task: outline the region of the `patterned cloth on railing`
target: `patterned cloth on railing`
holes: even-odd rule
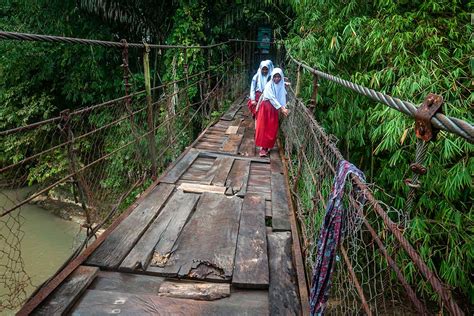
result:
[[[332,191],[330,195],[326,209],[326,213],[320,230],[317,247],[317,253],[315,263],[313,269],[312,283],[310,299],[310,309],[311,315],[323,315],[328,297],[331,284],[331,275],[333,271],[336,258],[336,252],[341,238],[341,234],[345,221],[342,200],[343,200],[345,183],[348,175],[351,173],[360,178],[361,181],[365,182],[365,176],[359,169],[347,161],[343,160],[338,163],[338,170],[334,180]],[[363,206],[364,201],[359,201]]]

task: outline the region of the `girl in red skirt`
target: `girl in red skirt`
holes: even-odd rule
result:
[[[279,119],[279,112],[286,116],[290,113],[286,106],[286,91],[283,72],[280,68],[275,68],[271,75],[271,80],[266,85],[262,95],[257,105],[256,112],[256,120],[255,145],[261,147],[259,154],[262,158],[268,156],[269,150],[274,147],[278,131]]]
[[[269,60],[265,60],[260,63],[259,69],[256,74],[253,76],[251,85],[250,94],[250,98],[247,104],[250,111],[255,119],[256,107],[257,103],[264,89],[266,84],[270,79],[270,75],[273,69],[273,63]]]

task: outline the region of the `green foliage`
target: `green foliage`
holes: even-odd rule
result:
[[[357,83],[415,103],[421,103],[429,91],[444,96],[444,113],[472,122],[474,118],[472,107],[474,96],[472,92],[470,61],[473,49],[471,15],[472,3],[447,1],[378,1],[372,2],[353,0],[347,2],[307,1],[291,1],[297,14],[293,29],[286,42],[292,54],[312,66]],[[470,277],[474,267],[473,249],[474,211],[472,205],[474,164],[472,156],[474,146],[461,138],[442,132],[429,147],[427,161],[428,174],[421,177],[422,185],[415,207],[411,212],[411,221],[407,230],[408,236],[429,266],[433,268],[445,283],[451,286],[456,295],[474,303],[472,283]],[[346,157],[366,171],[369,180],[376,183],[396,198],[388,202],[398,208],[403,208],[408,189],[402,181],[410,176],[408,165],[414,161],[415,143],[413,119],[330,82],[320,81],[317,109],[315,115],[328,131],[340,138],[339,147]],[[426,283],[417,278],[413,268],[407,265],[404,270],[425,294],[432,295],[432,291]],[[303,97],[310,99],[312,78],[306,73],[303,83]]]
[[[101,48],[76,45],[68,45],[7,41],[0,41],[0,111],[0,128],[3,130],[32,123],[56,116],[64,109],[74,109],[116,97],[117,82],[108,78],[120,78],[119,56],[112,51]],[[9,0],[2,3],[1,9],[0,29],[10,31],[53,34],[80,37],[105,38],[109,39],[110,31],[107,27],[97,27],[101,24],[95,19],[80,12],[73,1],[43,1]],[[47,143],[56,141],[47,136],[56,128],[52,123],[39,131],[19,133],[7,138],[0,146],[0,164],[6,165],[24,158],[28,154],[39,152]],[[65,169],[58,166],[65,166],[64,155],[56,155],[54,163],[49,157],[35,162],[35,167],[28,169],[28,180],[30,184],[44,181],[57,174],[63,173]],[[54,164],[55,172],[47,170]]]

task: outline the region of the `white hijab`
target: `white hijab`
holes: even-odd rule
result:
[[[272,72],[271,76],[271,80],[266,84],[264,91],[260,100],[269,100],[272,105],[277,109],[286,106],[286,90],[284,80],[284,76],[283,71],[279,68],[275,68]],[[279,74],[281,77],[281,81],[277,84],[274,83],[273,78],[275,74]]]
[[[273,63],[269,60],[263,60],[265,61],[261,61],[259,68],[257,72],[254,76],[253,78],[256,82],[255,91],[258,91],[263,92],[266,84],[271,75],[271,72],[273,68]],[[263,67],[267,67],[268,71],[268,75],[264,76],[261,71]]]
[[[271,76],[272,71],[273,73],[274,66],[272,61],[270,60],[266,60],[264,61],[268,63],[268,66],[269,72],[268,72]]]

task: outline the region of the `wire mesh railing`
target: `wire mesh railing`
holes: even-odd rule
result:
[[[51,117],[39,122],[30,122],[22,126],[12,126],[0,132],[0,141],[3,153],[0,162],[0,256],[0,312],[15,310],[24,303],[35,287],[41,288],[41,281],[34,279],[26,266],[22,246],[22,239],[32,233],[24,229],[26,208],[32,204],[54,209],[64,217],[77,217],[80,222],[80,232],[64,266],[76,257],[110,224],[149,186],[156,177],[194,138],[197,132],[203,129],[238,96],[242,93],[248,75],[247,70],[251,62],[250,43],[229,43],[200,47],[174,46],[157,48],[172,50],[171,77],[154,87],[142,90],[146,85],[147,75],[137,77],[146,79],[139,83],[128,66],[128,60],[124,54],[125,48],[121,43],[112,47],[122,48],[125,94],[115,99],[87,107],[63,110]],[[187,59],[198,56],[203,60],[208,60],[200,66],[190,69]],[[21,189],[27,187],[29,192],[25,195]],[[143,45],[137,48],[143,48],[147,54],[147,47]],[[127,45],[126,50],[135,46]]]
[[[461,310],[438,278],[428,267],[403,235],[404,229],[409,226],[405,212],[389,206],[392,199],[374,184],[367,184],[353,176],[346,186],[342,201],[343,209],[342,239],[338,248],[329,299],[325,307],[327,314],[344,315],[348,314],[389,315],[431,314],[448,312],[454,315],[463,315]],[[282,120],[281,128],[285,152],[288,162],[290,187],[301,229],[303,254],[308,278],[312,275],[317,253],[318,238],[327,207],[327,202],[333,188],[333,183],[338,171],[338,164],[344,159],[336,146],[336,139],[324,131],[305,104],[290,91],[289,95],[291,115]],[[419,280],[425,280],[420,283],[425,289],[419,287]],[[435,293],[433,297],[426,293]],[[408,266],[410,273],[406,273]]]

